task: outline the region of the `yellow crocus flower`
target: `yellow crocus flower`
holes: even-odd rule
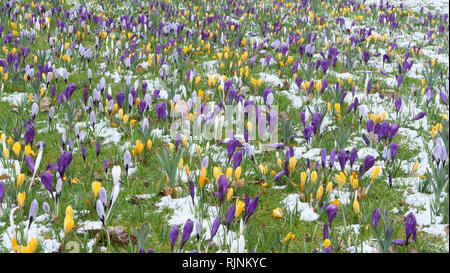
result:
[[[236,209],[235,212],[235,216],[236,218],[239,217],[242,212],[244,208],[244,202],[238,199],[236,201],[236,206],[235,204]]]
[[[321,185],[318,189],[316,193],[316,201],[320,201],[322,199],[323,193],[323,186]]]
[[[356,214],[359,214],[360,211],[359,202],[355,199],[353,203],[353,207]]]
[[[318,177],[318,175],[316,171],[313,171],[311,174],[311,178],[310,176],[311,180],[312,184],[313,184],[317,181]]]
[[[20,189],[24,182],[25,176],[25,174],[21,173],[17,175],[17,188]]]
[[[289,241],[291,241],[295,239],[295,234],[294,234],[291,232],[290,231],[286,237],[285,237],[283,241],[286,243]]]
[[[240,166],[238,166],[235,171],[234,173],[234,177],[236,181],[239,180],[242,170],[242,167]]]
[[[94,197],[95,198],[96,198],[99,192],[101,187],[102,187],[102,183],[97,181],[93,181],[95,182],[92,182],[92,190]]]
[[[272,213],[275,218],[282,218],[283,216],[283,214],[281,208],[277,208],[273,210]]]
[[[230,201],[233,195],[234,191],[232,187],[228,189],[227,192],[227,201]]]
[[[381,168],[379,166],[375,166],[372,172],[372,181],[374,181],[378,176],[380,172]]]
[[[21,146],[19,142],[15,142],[12,148],[13,151],[18,158],[21,150]]]
[[[24,206],[24,201],[26,197],[26,193],[19,192],[17,196],[17,201],[20,208],[23,208]]]

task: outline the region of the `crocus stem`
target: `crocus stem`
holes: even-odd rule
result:
[[[105,231],[107,236],[108,248],[109,250],[110,248],[110,237],[108,229],[106,225],[104,225]]]

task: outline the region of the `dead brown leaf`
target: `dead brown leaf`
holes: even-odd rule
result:
[[[2,174],[4,175],[0,175],[0,180],[6,180],[10,178],[11,177],[6,174]]]
[[[367,195],[368,191],[368,187],[359,187],[357,191],[358,197],[360,199],[364,199]]]
[[[283,85],[280,89],[280,91],[283,90],[288,90],[290,89],[290,85],[288,81],[286,79],[283,83]]]
[[[419,253],[417,249],[418,248],[412,248],[410,252],[411,253]]]
[[[307,101],[310,102],[314,99],[314,96],[312,92],[308,94],[307,97]]]
[[[138,65],[136,69],[136,73],[141,73],[145,72],[145,69],[142,65]]]
[[[48,112],[50,109],[51,102],[51,98],[49,97],[45,97],[41,99],[40,103],[40,107],[39,107],[41,110],[42,111]]]
[[[127,232],[125,227],[121,226],[117,226],[113,227],[108,227],[108,231],[110,238],[111,241],[122,244],[127,244],[128,242],[128,232]],[[88,233],[98,236],[98,235],[102,229],[91,229],[86,231],[88,231]],[[131,234],[130,239],[134,244],[137,240],[135,236]],[[106,240],[106,234],[102,233],[101,241],[102,240]]]
[[[449,225],[447,225],[445,229],[446,235],[449,236]]]
[[[288,112],[284,111],[282,112],[280,112],[279,115],[281,120],[285,120],[286,121],[291,119],[291,118]]]
[[[243,187],[245,184],[245,180],[246,179],[242,178],[236,181],[236,187]]]
[[[163,188],[160,192],[161,195],[165,196],[170,195],[170,191],[171,191],[170,187],[165,187],[167,188]]]
[[[391,244],[391,246],[389,248],[389,253],[398,253],[397,246],[395,244]]]

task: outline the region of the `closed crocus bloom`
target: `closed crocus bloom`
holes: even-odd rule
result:
[[[242,170],[242,167],[240,166],[238,166],[235,171],[234,176],[234,177],[236,181],[239,180]]]
[[[184,147],[187,149],[188,145],[188,141],[187,137],[184,137],[183,142]]]
[[[93,182],[92,183],[92,193],[93,191],[94,198],[96,198],[100,190],[100,189],[102,186],[101,182],[95,181]]]
[[[232,180],[231,179],[232,173],[233,173],[233,169],[230,167],[228,167],[226,171],[226,176],[228,181]]]
[[[21,173],[17,175],[17,188],[20,189],[24,182],[25,176],[25,175]]]
[[[357,189],[359,185],[359,181],[357,177],[356,178],[356,174],[354,171],[351,177],[350,175],[350,183],[354,191],[355,190]]]
[[[295,157],[291,157],[289,160],[289,172],[291,172],[295,169],[297,162],[297,158]]]
[[[282,167],[282,161],[279,157],[277,160],[278,169],[280,169],[281,171]]]
[[[17,196],[17,201],[20,208],[23,208],[24,206],[24,202],[26,195],[26,193],[19,192]]]
[[[74,224],[73,216],[70,215],[66,215],[65,219],[64,220],[64,231],[66,235],[69,234],[69,233],[72,229],[74,225]]]
[[[178,169],[181,170],[183,166],[183,158],[181,158],[178,165]]]
[[[372,215],[372,226],[375,228],[377,228],[381,215],[380,209],[379,208],[375,208],[375,209]]]
[[[326,193],[327,195],[330,194],[330,193],[333,188],[333,184],[330,180],[330,182],[328,182],[326,189]]]
[[[359,202],[355,199],[353,203],[354,212],[357,214],[359,214],[360,211]]]
[[[235,218],[239,217],[243,210],[245,205],[244,202],[238,199],[237,198],[236,203]]]
[[[302,171],[304,172],[301,172],[300,179],[301,177],[301,182],[303,185],[306,181],[307,176],[306,172]]]
[[[137,154],[142,154],[142,153],[144,149],[144,145],[140,140],[136,140],[136,144],[135,146]]]
[[[71,205],[67,206],[65,212],[66,216],[70,215],[68,216],[73,216],[73,210],[71,206],[69,206]]]
[[[230,201],[233,195],[234,191],[232,187],[228,189],[227,192],[227,201]]]
[[[316,201],[320,201],[322,199],[323,193],[323,186],[321,185],[318,189],[316,193]]]
[[[330,238],[329,240],[328,238],[324,240],[324,246],[325,248],[329,248],[331,245],[331,243]]]
[[[152,140],[149,139],[147,142],[147,146],[145,147],[147,147],[147,151],[150,151],[152,147]]]
[[[317,181],[318,177],[316,170],[315,172],[314,170],[311,174],[311,181],[313,185],[316,181]]]
[[[217,182],[221,172],[219,167],[215,166],[213,169],[213,174],[214,178],[216,181]]]
[[[274,217],[278,218],[282,218],[283,216],[283,214],[281,208],[277,208],[273,210],[272,213]]]
[[[381,168],[379,166],[375,166],[373,169],[372,174],[372,178],[371,178],[373,182],[376,178],[377,178],[380,172]]]
[[[419,162],[416,161],[413,168],[413,173],[416,173],[418,169],[419,165]]]
[[[177,225],[172,225],[169,231],[169,235],[171,246],[171,252],[173,252],[173,249],[176,242],[178,238],[179,234],[179,229]]]
[[[193,230],[194,224],[192,220],[188,219],[185,224],[183,229],[182,238],[182,239],[179,250],[181,251],[184,245],[190,237]]]
[[[25,154],[26,156],[30,156],[32,149],[31,150],[31,145],[26,145],[25,148]]]
[[[202,167],[201,172],[201,176],[207,177],[206,176],[206,171],[207,173],[206,167]]]
[[[190,173],[189,167],[186,163],[185,167],[185,171],[187,175],[188,177]]]
[[[19,157],[21,149],[21,146],[19,142],[15,142],[12,148],[13,151],[17,158],[18,157]]]
[[[202,175],[202,176],[199,177],[199,184],[200,188],[203,188],[205,181],[206,177]]]

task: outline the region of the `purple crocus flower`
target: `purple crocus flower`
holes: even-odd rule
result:
[[[178,238],[179,233],[179,229],[177,225],[172,225],[169,231],[170,242],[171,244],[171,252],[173,252],[173,249],[176,242]]]
[[[255,195],[249,202],[249,204],[247,208],[246,209],[246,213],[245,224],[247,224],[249,218],[254,212],[258,204],[259,199],[259,195]]]
[[[411,121],[416,121],[422,119],[425,115],[427,113],[423,112],[421,112],[417,114]]]
[[[406,241],[409,241],[409,239],[412,235],[412,240],[416,241],[417,239],[416,220],[416,219],[413,212],[410,212],[407,216],[405,222],[405,231]]]
[[[396,142],[392,142],[389,149],[390,149],[390,155],[393,162],[394,160],[396,155],[399,148],[399,146]]]
[[[81,144],[82,157],[83,157],[84,162],[86,162],[86,152],[85,148],[83,144]]]
[[[278,172],[275,176],[273,180],[275,181],[279,179],[281,177],[287,173],[285,172],[287,171],[283,170],[279,172]]]
[[[124,155],[124,164],[126,171],[127,177],[128,175],[128,170],[131,163],[131,155],[129,151],[127,150]]]
[[[195,192],[195,188],[194,184],[192,180],[189,181],[190,185],[190,193],[192,200],[193,206],[195,206],[194,202]]]
[[[53,174],[50,172],[45,172],[41,174],[41,182],[44,186],[51,194],[51,195],[54,200],[52,184],[53,182]]]
[[[231,204],[227,212],[226,223],[227,221],[227,234],[229,230],[229,228],[234,218],[235,212],[235,204],[233,204],[235,203]]]
[[[218,215],[213,222],[213,224],[211,230],[210,238],[208,244],[208,248],[209,246],[217,232],[220,225],[220,218]]]
[[[26,124],[25,131],[25,137],[24,135],[25,141],[25,145],[28,145],[30,143],[32,144],[34,140],[35,136],[35,129],[31,121],[31,120]]]
[[[104,169],[106,175],[108,172],[108,161],[105,157],[103,162],[104,164]]]
[[[96,150],[97,159],[100,153],[101,147],[101,142],[99,141],[97,141]]]
[[[166,119],[166,104],[165,102],[161,102],[156,105],[156,107],[157,117],[160,118],[165,121]]]
[[[29,213],[29,222],[28,229],[29,229],[31,225],[36,218],[36,217],[38,210],[39,206],[37,201],[38,200],[34,199],[31,204],[30,206]]]
[[[2,203],[4,198],[5,188],[5,184],[2,182],[0,182],[0,210],[1,212]]]
[[[327,154],[325,146],[322,150],[321,155],[321,160],[322,170],[324,170],[326,162],[326,156]]]
[[[372,219],[372,226],[376,229],[379,223],[380,217],[381,217],[381,213],[379,208],[375,208],[374,212],[373,210]]]
[[[25,161],[31,173],[34,173],[35,166],[33,157],[31,156],[26,156]]]
[[[350,163],[351,169],[355,161],[358,157],[357,148],[354,147],[351,151],[350,154],[349,158],[350,162]]]
[[[329,235],[328,226],[326,222],[324,222],[323,235],[323,240],[328,239],[329,237]]]
[[[442,92],[439,93],[440,98],[443,103],[443,104],[447,106],[448,105],[446,97],[444,93]]]
[[[339,150],[337,155],[340,166],[342,171],[345,169],[345,165],[347,160],[346,151],[344,149],[340,149],[342,150]]]
[[[402,104],[402,100],[400,96],[394,101],[396,111],[397,113],[398,114]]]
[[[220,206],[222,205],[223,199],[225,194],[228,187],[227,177],[226,176],[222,174],[219,178],[218,180],[218,184],[219,188],[217,193],[216,194],[218,197],[220,201]]]
[[[335,218],[337,215],[338,211],[338,207],[332,203],[331,203],[327,206],[326,211],[328,217],[330,228],[332,227],[332,223]]]
[[[105,219],[104,206],[101,200],[99,198],[96,203],[96,207],[97,215],[99,219],[103,224],[104,225],[105,225],[104,221]]]
[[[371,168],[372,168],[375,162],[375,158],[371,155],[366,155],[366,156],[363,161],[363,164],[361,165],[362,169],[360,169],[360,174],[363,174]]]
[[[332,149],[330,153],[329,162],[330,173],[334,165],[335,157],[336,154],[335,149]]]
[[[184,226],[181,241],[182,239],[181,244],[179,250],[180,251],[181,251],[184,245],[190,237],[191,233],[192,233],[194,224],[192,220],[188,219],[185,224]]]
[[[372,132],[374,123],[373,124],[373,120],[369,119],[371,120],[368,120],[366,124],[366,128],[368,133]]]

